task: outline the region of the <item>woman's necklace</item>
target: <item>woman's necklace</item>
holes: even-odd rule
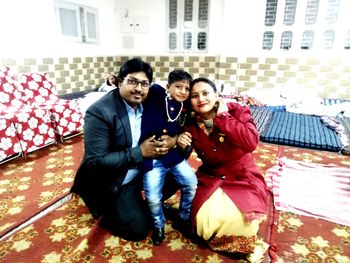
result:
[[[212,128],[214,124],[213,119],[209,119],[209,120],[202,119],[202,120],[204,124],[207,129],[211,129]]]
[[[166,108],[166,112],[168,120],[168,122],[172,122],[176,121],[179,117],[182,111],[183,107],[183,102],[181,102],[181,106],[179,112],[175,118],[173,120],[170,116],[168,104],[168,96],[166,96],[165,99]]]

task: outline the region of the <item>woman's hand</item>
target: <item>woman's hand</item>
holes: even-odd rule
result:
[[[227,112],[228,110],[227,104],[226,103],[223,99],[223,98],[220,97],[218,100],[219,106],[217,110],[217,114],[224,112]]]
[[[184,150],[187,146],[191,146],[192,142],[192,137],[190,133],[188,132],[184,132],[180,134],[177,140],[177,144]]]

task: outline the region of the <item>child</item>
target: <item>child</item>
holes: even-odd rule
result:
[[[191,204],[195,194],[197,186],[197,179],[195,174],[191,167],[187,162],[179,147],[174,146],[168,153],[157,159],[148,159],[144,160],[144,167],[145,172],[143,182],[146,200],[150,209],[154,230],[152,236],[153,245],[160,245],[164,239],[164,226],[166,221],[162,207],[162,190],[166,174],[171,173],[175,178],[180,187],[181,195],[178,219],[174,222],[173,227],[183,233],[190,233],[190,223],[189,223]],[[175,70],[169,73],[166,89],[156,84],[150,87],[148,98],[144,105],[141,128],[141,142],[152,135],[156,135],[156,139],[161,140],[161,136],[164,134],[177,138],[177,135],[182,132],[182,127],[184,123],[185,103],[189,97],[190,85],[192,78],[190,74],[182,70]]]

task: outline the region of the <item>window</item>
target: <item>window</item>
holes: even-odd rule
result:
[[[302,40],[301,49],[311,49],[313,45],[314,37],[314,32],[310,30],[306,30],[308,31],[304,31],[303,34]]]
[[[350,30],[348,31],[347,32],[346,38],[345,42],[344,49],[350,50]]]
[[[208,36],[208,24],[209,4],[209,0],[167,0],[167,32],[168,48],[169,52],[186,53],[202,53],[207,52]]]
[[[280,48],[283,50],[289,50],[292,46],[293,33],[290,31],[284,31],[283,33],[282,31],[281,43]]]
[[[266,31],[264,32],[263,41],[263,49],[269,50],[273,48],[273,44],[274,32],[272,31]]]
[[[64,37],[69,40],[81,42],[95,43],[99,42],[98,17],[98,11],[97,9],[72,3],[57,1],[55,4],[56,13],[61,32]]]
[[[322,1],[318,0],[266,0],[265,20],[264,21],[265,30],[262,36],[262,49],[267,50],[279,49],[284,51],[293,50],[319,50],[350,49],[349,24],[350,19],[346,12],[340,12],[340,10],[347,10],[350,6],[350,1],[330,0],[326,0]],[[280,41],[280,45],[276,44]]]

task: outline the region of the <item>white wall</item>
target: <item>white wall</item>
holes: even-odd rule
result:
[[[265,14],[265,10],[266,0],[249,0],[239,1],[225,0],[225,4],[223,12],[223,31],[221,40],[223,43],[221,55],[234,56],[256,56],[260,54],[262,43],[263,29]]]
[[[54,11],[51,7],[51,2],[43,0],[33,7],[30,1],[11,0],[13,1],[0,1],[0,21],[1,29],[0,52],[2,56],[6,55],[10,57],[37,53],[40,51],[44,53],[50,48],[55,48],[50,44],[57,42],[57,38],[55,25],[50,18],[54,16]],[[45,33],[45,37],[41,36]]]
[[[166,49],[166,10],[166,0],[154,0],[150,1],[140,0],[131,0],[127,1],[121,0],[115,0],[116,10],[117,10],[116,15],[119,23],[118,28],[119,42],[122,47],[120,51],[123,54],[160,54],[164,54]],[[133,18],[137,18],[142,17],[148,19],[148,24],[144,25],[145,32],[137,33],[123,33],[121,26],[123,20]],[[133,49],[123,48],[122,42],[124,37],[130,37],[133,41],[134,47]]]
[[[0,24],[1,28],[0,37],[0,57],[33,57],[37,56],[44,57],[69,56],[78,56],[115,55],[119,54],[120,48],[118,38],[118,24],[119,20],[116,19],[114,8],[114,0],[78,0],[71,1],[94,7],[98,4],[101,42],[98,45],[94,44],[83,44],[72,42],[67,42],[62,39],[56,19],[53,0],[34,0],[30,1],[24,0],[2,0],[0,3]]]

